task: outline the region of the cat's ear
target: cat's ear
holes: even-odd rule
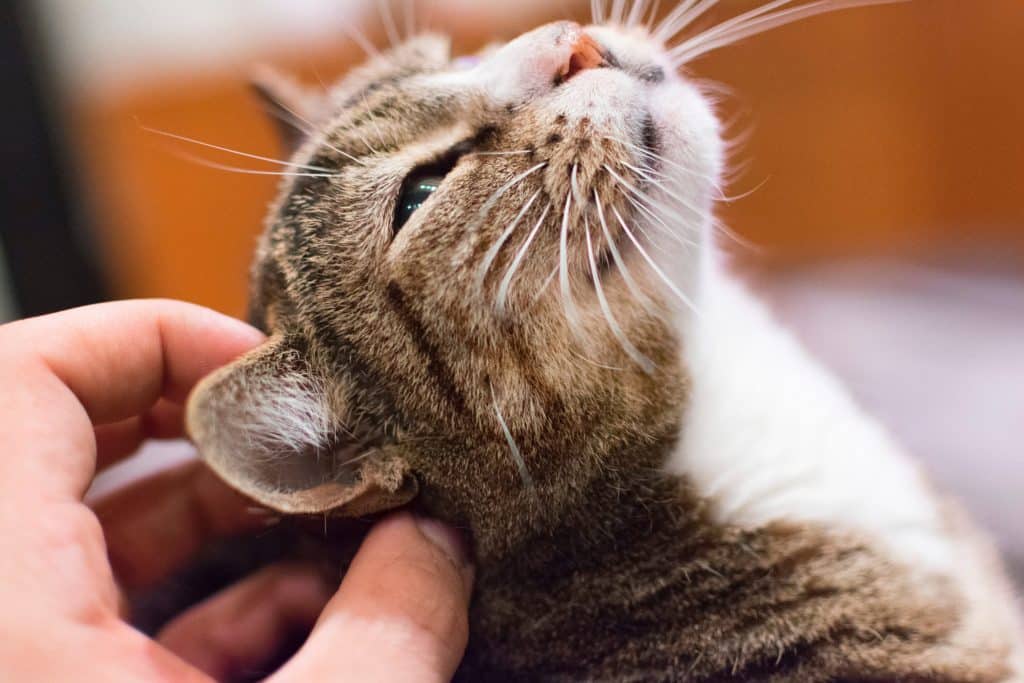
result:
[[[323,104],[323,96],[301,84],[297,80],[273,67],[263,65],[254,68],[250,76],[250,86],[272,119],[283,145],[289,154],[295,151],[307,137],[313,121],[318,119],[320,109]]]
[[[205,379],[194,391],[187,406],[187,429],[205,462],[232,487],[272,509],[289,514],[318,514],[330,512],[347,516],[360,516],[398,507],[414,499],[419,487],[400,452],[360,441],[344,424],[347,412],[343,387],[331,386],[313,373],[304,357],[302,345],[274,336],[266,344]]]

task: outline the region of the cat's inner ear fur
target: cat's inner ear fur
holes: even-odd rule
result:
[[[293,154],[306,139],[323,106],[323,96],[300,83],[292,77],[272,67],[264,65],[254,69],[250,77],[250,86],[272,121],[286,153]]]
[[[187,429],[205,462],[230,485],[260,503],[285,514],[320,514],[329,512],[350,516],[360,516],[401,506],[414,498],[419,488],[400,451],[362,435],[345,421],[349,412],[342,388],[317,376],[305,358],[300,345],[282,337],[273,337],[264,345],[202,381],[190,397],[187,410]]]

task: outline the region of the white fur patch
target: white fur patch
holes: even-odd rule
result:
[[[904,455],[878,423],[861,412],[838,382],[800,347],[744,289],[709,261],[696,296],[699,313],[683,321],[684,362],[693,379],[692,393],[679,444],[667,467],[671,472],[688,477],[711,502],[717,521],[752,528],[779,521],[820,523],[829,527],[861,532],[879,540],[896,558],[921,568],[948,574],[956,559],[952,544],[944,535],[940,510],[915,465]]]
[[[265,453],[272,457],[286,453],[326,447],[333,431],[333,423],[325,389],[320,382],[299,373],[292,373],[278,377],[263,379],[259,388],[251,387],[248,394],[259,398],[247,404],[241,416],[240,431],[248,441],[253,453]]]

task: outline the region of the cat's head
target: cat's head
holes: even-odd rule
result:
[[[677,70],[667,50],[643,29],[552,23],[474,57],[452,57],[446,39],[417,37],[352,72],[323,99],[293,97],[279,104],[306,131],[260,244],[254,270],[253,320],[270,334],[266,345],[204,381],[190,402],[189,430],[208,462],[242,491],[284,512],[360,514],[405,503],[419,493],[432,512],[475,526],[489,518],[493,537],[512,541],[531,527],[556,522],[604,471],[632,467],[656,468],[679,429],[686,386],[678,329],[704,252],[706,232],[723,154],[718,125],[707,98]]]

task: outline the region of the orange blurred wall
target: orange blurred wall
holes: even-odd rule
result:
[[[845,12],[783,29],[710,56],[692,67],[696,76],[725,83],[736,93],[723,104],[723,113],[746,138],[733,159],[744,168],[730,187],[730,194],[753,193],[722,206],[721,214],[734,230],[762,247],[761,262],[780,266],[815,259],[880,253],[910,255],[994,245],[1024,262],[1024,95],[1023,4],[1018,0],[922,0],[897,6]],[[237,315],[244,311],[249,257],[275,186],[274,178],[227,173],[184,161],[170,152],[167,141],[142,131],[141,124],[260,155],[280,155],[269,123],[246,87],[243,69],[199,76],[168,75],[131,90],[79,97],[70,103],[72,127],[88,195],[99,218],[102,252],[118,297],[167,296],[198,302]],[[336,46],[303,55],[262,55],[304,74],[311,82],[340,73],[361,56],[350,42],[339,38]],[[492,39],[492,31],[455,26],[458,45],[467,49]],[[269,168],[258,163],[187,149],[217,161],[253,168]],[[565,17],[523,16],[523,23],[493,33],[501,38],[541,20]],[[757,4],[725,1],[718,17]]]

